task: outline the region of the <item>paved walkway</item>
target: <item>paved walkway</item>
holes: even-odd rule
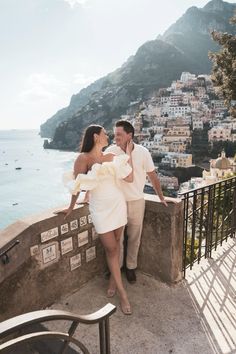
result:
[[[229,241],[224,243],[223,246],[218,248],[212,255],[212,259],[208,259],[193,267],[193,270],[188,272],[187,277],[188,284],[187,288],[195,309],[196,313],[199,317],[203,328],[212,346],[214,353],[222,353],[226,354],[236,353],[236,239],[229,239]]]
[[[192,271],[187,273],[186,281],[170,287],[138,271],[138,281],[133,286],[125,282],[133,310],[133,316],[124,316],[120,310],[118,296],[109,301],[117,306],[117,311],[111,318],[111,344],[112,354],[164,354],[169,353],[190,354],[207,354],[218,353],[231,354],[236,353],[236,267],[235,263],[236,257],[236,240],[231,240],[220,247],[211,260],[203,260],[200,265],[196,265]],[[51,307],[53,308],[69,310],[80,314],[85,314],[95,311],[106,304],[108,300],[105,295],[105,290],[108,282],[102,277],[97,277],[75,293],[70,295]],[[91,353],[99,354],[98,333],[98,326],[79,326],[76,335],[80,340],[86,344]],[[58,325],[53,323],[53,328],[60,330],[65,329],[66,323]]]

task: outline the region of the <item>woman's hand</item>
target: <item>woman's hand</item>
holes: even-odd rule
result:
[[[64,215],[64,219],[66,219],[71,213],[73,209],[74,208],[70,208],[70,207],[65,209],[59,210],[54,212],[54,214],[58,215],[62,214]]]

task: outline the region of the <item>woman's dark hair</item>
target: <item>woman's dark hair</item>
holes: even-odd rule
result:
[[[115,126],[118,127],[123,127],[124,131],[128,134],[131,133],[132,135],[132,139],[134,136],[134,131],[135,133],[133,125],[129,122],[125,120],[120,120],[116,122]]]
[[[100,133],[103,128],[102,126],[98,125],[91,125],[87,127],[84,133],[80,149],[80,152],[90,152],[94,146],[94,134],[100,134]]]

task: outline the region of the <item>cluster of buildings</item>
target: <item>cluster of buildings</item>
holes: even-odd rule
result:
[[[214,159],[210,160],[210,170],[208,171],[204,170],[202,176],[203,177],[195,177],[188,181],[181,184],[180,187],[179,192],[182,193],[186,192],[192,189],[201,188],[203,187],[214,183],[221,179],[225,179],[232,176],[234,174],[236,174],[236,157],[232,158],[227,158],[224,151],[222,151],[221,156],[220,156],[216,159]]]
[[[212,128],[208,131],[208,138],[209,142],[213,143],[217,141],[227,141],[236,142],[236,119],[229,119],[211,121],[210,123]]]
[[[236,120],[228,116],[228,111],[223,101],[217,98],[210,76],[206,75],[201,75],[197,76],[188,72],[183,72],[179,80],[171,82],[170,87],[161,89],[157,92],[155,96],[144,102],[131,102],[130,108],[122,118],[131,121],[135,128],[135,137],[138,142],[149,149],[152,154],[161,158],[161,165],[168,168],[184,167],[186,168],[192,166],[192,155],[187,152],[192,142],[192,132],[195,130],[203,130],[206,122],[210,128],[208,134],[209,142],[222,141],[236,141]]]

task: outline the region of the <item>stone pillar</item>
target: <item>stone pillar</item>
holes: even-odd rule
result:
[[[177,204],[169,202],[167,207],[160,203],[157,196],[145,194],[146,205],[144,221],[141,244],[139,254],[138,266],[140,270],[153,276],[156,278],[169,283],[175,283],[182,279],[182,262],[183,228],[183,204],[180,199]]]

